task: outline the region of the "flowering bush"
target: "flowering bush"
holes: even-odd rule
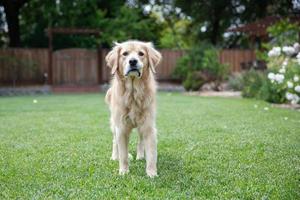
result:
[[[300,75],[300,47],[299,43],[295,43],[293,46],[273,47],[268,53],[268,67],[270,71],[267,76],[271,84],[270,85],[272,91],[283,95],[279,101],[279,103],[286,101],[292,102],[290,103],[295,104],[300,103],[300,83],[299,79]]]

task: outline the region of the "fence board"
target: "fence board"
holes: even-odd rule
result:
[[[109,49],[102,49],[101,51],[87,50],[78,51],[74,50],[68,50],[71,57],[74,57],[78,59],[60,59],[59,56],[63,51],[57,51],[53,53],[53,80],[55,84],[70,84],[78,82],[84,85],[93,84],[97,84],[97,76],[98,72],[97,63],[97,53],[100,53],[100,61],[101,69],[100,74],[101,78],[104,82],[108,82],[111,78],[110,69],[106,66],[105,57],[109,51]],[[13,57],[27,61],[36,63],[37,70],[34,72],[30,70],[25,70],[26,66],[24,64],[24,69],[20,73],[20,82],[43,83],[44,79],[44,73],[48,72],[48,49],[23,49],[14,48],[10,49],[0,49],[0,57],[7,56]],[[230,72],[237,72],[241,71],[241,63],[252,61],[256,59],[254,50],[224,49],[219,52],[219,61],[222,63],[226,63],[230,65]],[[167,80],[171,80],[172,78],[171,74],[176,66],[177,59],[181,57],[185,54],[185,51],[175,50],[161,49],[163,60],[157,68],[157,79],[160,81]],[[0,59],[0,83],[11,81],[10,72],[11,72],[10,63],[4,61]],[[78,67],[69,67],[75,65]],[[62,67],[55,67],[58,65]]]
[[[96,50],[80,49],[64,49],[62,50],[58,50],[53,53],[53,84],[56,85],[96,85],[98,82],[98,76],[97,78],[98,69],[97,52]]]
[[[0,82],[5,83],[9,83],[12,81],[11,74],[13,73],[12,68],[14,66],[18,67],[21,69],[18,74],[18,79],[20,82],[39,83],[44,83],[44,73],[48,72],[48,49],[36,49],[14,48],[10,49],[0,49]],[[13,62],[18,62],[18,65],[14,65]]]
[[[255,50],[248,50],[230,49],[224,49],[219,52],[219,59],[221,63],[225,64],[229,64],[231,73],[238,72],[242,70],[241,68],[241,64],[244,63],[256,60]]]

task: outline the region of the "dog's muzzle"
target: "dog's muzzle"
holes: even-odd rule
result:
[[[125,75],[126,76],[131,76],[140,77],[141,75],[141,73],[139,69],[135,67],[134,68],[132,67],[131,66]]]
[[[140,67],[137,59],[134,58],[130,59],[128,65],[129,63],[128,70],[125,75],[126,76],[136,77],[140,77],[141,75]]]

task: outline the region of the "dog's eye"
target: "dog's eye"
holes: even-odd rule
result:
[[[140,56],[144,56],[144,53],[140,51],[141,52],[138,52],[139,57]]]
[[[121,55],[126,56],[128,55],[128,52],[125,52]]]

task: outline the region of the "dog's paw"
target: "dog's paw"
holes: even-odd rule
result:
[[[148,177],[153,178],[158,176],[157,173],[157,171],[155,170],[147,170],[146,172]]]
[[[119,169],[119,175],[125,175],[129,173],[129,169]]]
[[[137,155],[136,158],[136,160],[143,160],[144,159],[144,155]]]
[[[117,161],[119,159],[118,156],[114,155],[112,155],[110,159],[110,160]]]

